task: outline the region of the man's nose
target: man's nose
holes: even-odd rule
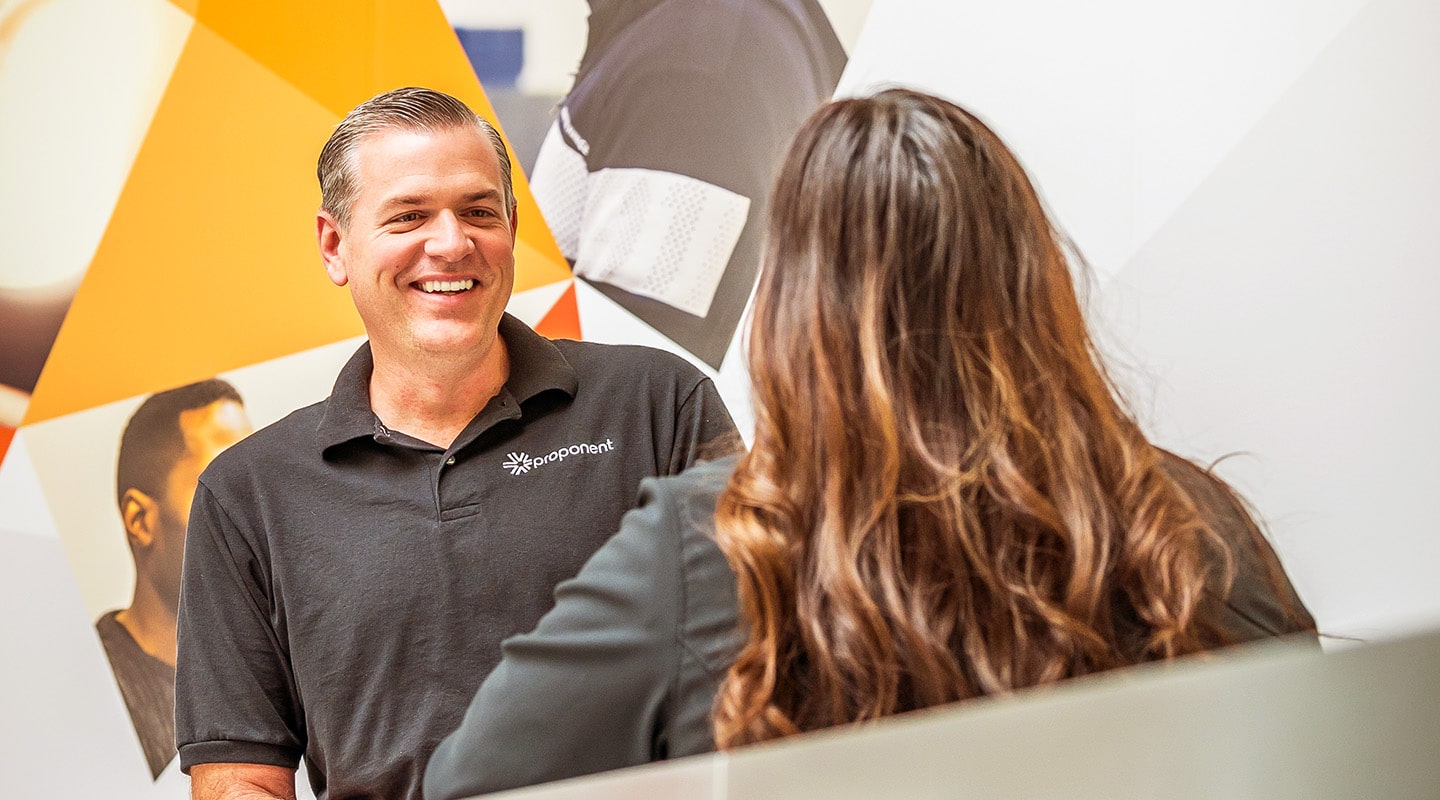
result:
[[[442,210],[432,221],[430,235],[426,241],[426,252],[429,256],[451,262],[459,261],[474,251],[474,243],[463,224],[452,210]]]

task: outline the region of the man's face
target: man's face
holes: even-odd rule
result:
[[[221,452],[252,432],[253,428],[242,406],[231,400],[222,400],[200,408],[180,412],[179,424],[186,446],[185,454],[172,466],[167,478],[164,497],[160,504],[160,523],[147,566],[151,580],[155,581],[162,597],[177,606],[185,536],[191,506],[201,472]]]
[[[361,140],[354,152],[358,188],[348,225],[343,230],[327,212],[320,212],[317,229],[321,252],[332,282],[348,286],[374,348],[389,354],[483,355],[491,345],[514,282],[515,218],[506,208],[497,153],[479,129],[462,127],[438,131],[383,131]]]

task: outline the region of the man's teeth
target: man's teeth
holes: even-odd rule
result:
[[[465,280],[451,281],[425,281],[421,283],[421,290],[428,293],[443,292],[455,292],[466,291],[472,288],[474,284],[474,280],[470,279]]]

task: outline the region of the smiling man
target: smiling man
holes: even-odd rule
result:
[[[504,311],[513,283],[516,215],[508,155],[499,134],[460,101],[430,90],[406,88],[379,95],[351,111],[321,151],[318,170],[323,202],[316,224],[320,256],[332,281],[350,291],[369,338],[342,371],[329,398],[267,427],[217,458],[200,480],[191,516],[181,603],[176,701],[177,743],[196,798],[293,797],[295,768],[303,755],[313,789],[321,798],[418,798],[425,761],[498,659],[501,639],[530,629],[551,604],[554,584],[572,575],[617,528],[643,477],[679,472],[735,431],[711,382],[682,359],[651,349],[543,339]]]

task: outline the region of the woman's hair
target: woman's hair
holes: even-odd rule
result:
[[[718,502],[717,539],[736,574],[746,643],[724,680],[715,708],[716,743],[727,747],[1192,652],[1227,643],[1202,594],[1228,591],[1235,558],[1119,401],[1086,330],[1061,241],[1016,157],[984,123],[952,103],[912,91],[891,90],[869,98],[836,101],[821,108],[800,130],[775,184],[748,349],[756,412],[755,440]]]

